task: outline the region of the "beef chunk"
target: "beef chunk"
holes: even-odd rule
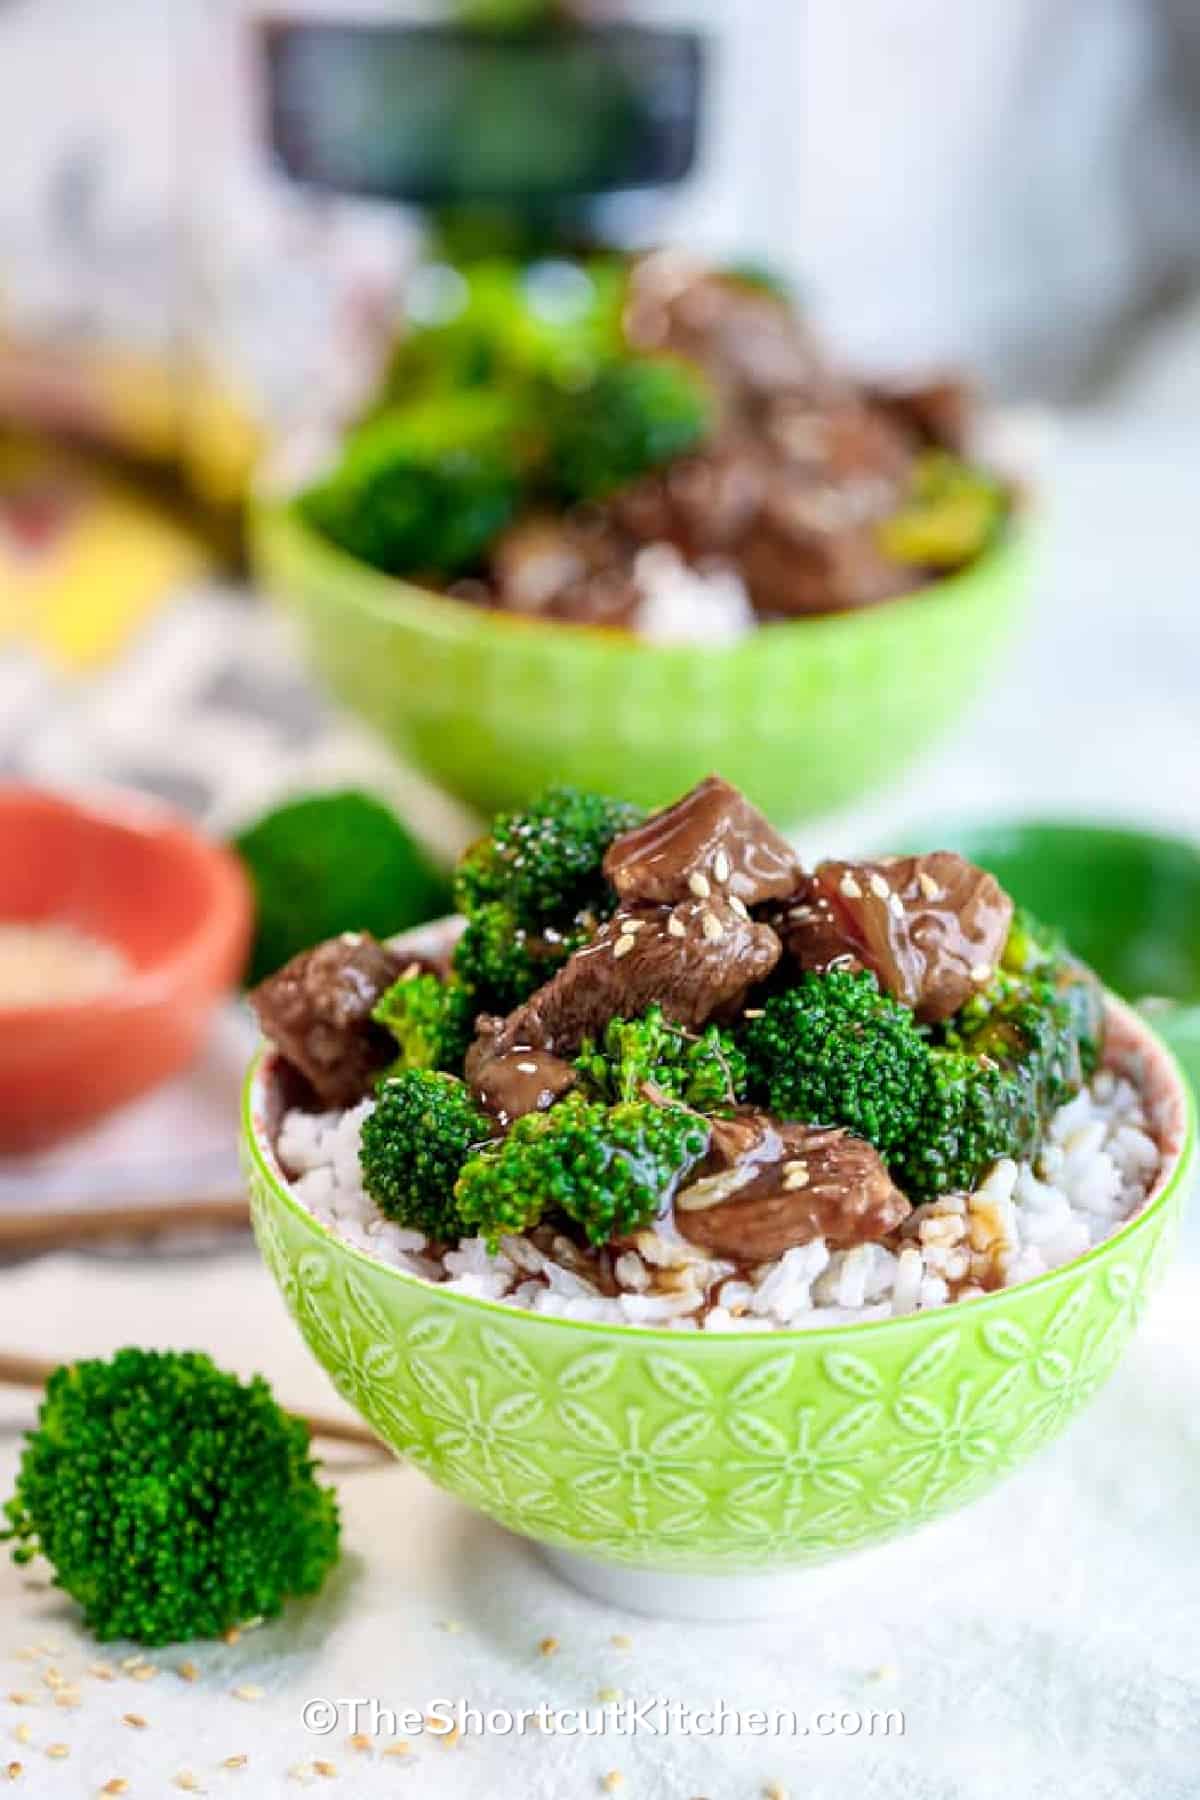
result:
[[[517,1118],[533,1112],[546,1110],[575,1084],[577,1074],[570,1063],[545,1050],[520,1043],[502,1050],[497,1043],[504,1022],[494,1018],[481,1019],[479,1034],[466,1057],[465,1076],[481,1106],[506,1128]]]
[[[732,895],[748,906],[787,895],[796,887],[797,867],[793,851],[737,789],[716,776],[709,776],[674,805],[652,816],[642,825],[618,837],[608,849],[603,871],[624,901],[642,904],[653,902],[670,905],[687,898]]]
[[[566,1055],[576,1050],[585,1036],[599,1036],[612,1017],[635,1017],[657,1001],[668,1018],[694,1031],[715,1017],[729,1016],[737,1010],[747,991],[771,973],[781,953],[780,941],[769,927],[752,920],[740,898],[715,892],[707,899],[692,897],[674,906],[622,908],[543,987],[503,1022],[495,1043],[502,1052],[524,1044]]]
[[[565,518],[534,514],[519,521],[498,539],[491,553],[491,567],[501,605],[509,610],[526,614],[605,624],[623,621],[636,606],[637,597],[632,578],[634,547],[597,508],[591,512]]]
[[[826,972],[834,968],[857,970],[864,968],[862,943],[852,934],[849,918],[828,896],[820,882],[814,876],[803,876],[796,890],[783,905],[768,912],[767,918],[781,939],[785,957],[802,971]]]
[[[873,384],[868,390],[869,401],[924,446],[945,449],[961,457],[969,456],[976,411],[976,397],[969,384],[961,378],[948,375],[919,385]]]
[[[728,1121],[713,1121],[709,1152],[696,1180],[675,1195],[675,1223],[682,1236],[713,1254],[746,1263],[768,1261],[801,1244],[820,1237],[837,1249],[883,1238],[896,1228],[911,1210],[908,1200],[894,1185],[873,1146],[843,1130],[777,1121],[762,1113],[743,1110]]]
[[[708,445],[694,455],[679,460],[638,480],[614,496],[609,506],[616,521],[640,543],[670,542],[689,558],[733,553],[756,517],[767,477],[761,448],[752,442],[727,440]]]
[[[284,1058],[306,1078],[320,1103],[331,1108],[352,1105],[370,1091],[374,1077],[396,1053],[389,1033],[370,1019],[374,1005],[412,959],[398,957],[368,933],[347,932],[298,955],[251,992],[250,999],[264,1033],[272,1039]]]
[[[1013,904],[993,877],[955,853],[943,851],[920,856],[890,857],[864,862],[830,861],[820,865],[796,904],[788,909],[784,933],[789,955],[803,967],[863,966],[874,970],[882,986],[929,1023],[947,1018],[994,975],[1011,923]]]

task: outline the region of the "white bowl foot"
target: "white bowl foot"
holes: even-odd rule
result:
[[[616,1608],[655,1617],[712,1622],[733,1622],[793,1615],[812,1608],[812,1571],[803,1569],[712,1575],[660,1570],[606,1563],[557,1546],[536,1545],[539,1554],[559,1577],[591,1597]]]

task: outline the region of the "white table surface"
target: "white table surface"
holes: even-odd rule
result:
[[[123,1776],[131,1797],[179,1792],[172,1779],[186,1769],[210,1795],[290,1796],[303,1781],[332,1794],[534,1799],[600,1795],[605,1771],[621,1771],[627,1800],[734,1800],[778,1783],[796,1800],[1050,1800],[1191,1800],[1200,1790],[1200,1580],[1195,1552],[1195,1495],[1200,1489],[1200,1261],[1193,1250],[1176,1269],[1117,1378],[1068,1437],[994,1497],[910,1540],[813,1573],[805,1616],[768,1627],[683,1628],[616,1615],[563,1589],[527,1551],[402,1468],[335,1463],[345,1518],[345,1563],[320,1599],[235,1645],[194,1650],[201,1679],[182,1682],[168,1653],[152,1681],[82,1679],[80,1707],[60,1710],[22,1650],[48,1642],[68,1677],[95,1659],[62,1601],[23,1572],[0,1563],[0,1786],[9,1761],[23,1764],[14,1793],[82,1797]],[[810,839],[829,849],[885,842],[890,831],[938,814],[1080,813],[1150,820],[1200,835],[1200,619],[1194,571],[1197,442],[1090,427],[1067,431],[1052,456],[1042,603],[1032,646],[953,740],[904,787]],[[263,1369],[290,1405],[328,1410],[340,1404],[308,1356],[252,1251],[240,1248],[196,1258],[59,1257],[0,1270],[0,1343],[40,1355],[99,1353],[125,1342],[204,1347],[234,1369]],[[347,1748],[348,1727],[322,1739],[305,1733],[300,1710],[308,1697],[371,1696],[398,1709],[444,1697],[484,1706],[589,1706],[605,1687],[699,1703],[906,1711],[905,1739],[474,1738],[451,1749],[417,1738],[403,1760]],[[0,1392],[0,1492],[8,1490],[31,1405],[27,1395]],[[318,1758],[336,1766],[335,1775],[302,1774]],[[231,1692],[248,1683],[265,1691],[251,1702]],[[219,1765],[240,1752],[251,1759],[240,1772]],[[68,1758],[47,1759],[50,1742],[69,1744]],[[552,1658],[537,1651],[548,1635],[562,1646]],[[149,1721],[142,1731],[121,1722],[127,1711]],[[37,1707],[5,1696],[37,1693]]]

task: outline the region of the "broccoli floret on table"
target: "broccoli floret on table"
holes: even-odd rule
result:
[[[464,1082],[440,1071],[411,1069],[382,1083],[374,1107],[363,1123],[360,1142],[360,1164],[364,1186],[381,1211],[394,1222],[420,1231],[443,1242],[460,1236],[463,1228],[455,1204],[454,1192],[459,1173],[476,1148],[490,1139],[493,1122],[481,1112]]]
[[[581,1226],[592,1243],[603,1243],[649,1224],[681,1175],[705,1153],[709,1132],[703,1120],[682,1108],[641,1101],[609,1107],[572,1095],[550,1110],[520,1117],[504,1139],[468,1160],[456,1186],[456,1202],[465,1226],[495,1243],[503,1233],[520,1233],[533,1227],[547,1213],[560,1212]]]
[[[871,1142],[885,1158],[908,1142],[916,1128],[927,1074],[928,1047],[911,1011],[880,989],[873,973],[835,970],[822,974],[807,972],[794,986],[770,996],[760,1016],[749,1020],[740,1043],[747,1061],[750,1094],[779,1118],[849,1128]]]
[[[660,1006],[654,1005],[636,1020],[612,1019],[600,1043],[585,1041],[575,1065],[586,1088],[609,1102],[635,1100],[649,1087],[668,1098],[705,1113],[730,1107],[745,1096],[746,1060],[731,1033],[711,1023],[699,1036],[666,1019]]]
[[[455,880],[455,897],[460,910],[471,918],[488,902],[503,902],[517,925],[535,929],[548,923],[565,926],[590,909],[600,917],[611,911],[615,900],[602,875],[603,856],[613,838],[643,821],[644,813],[630,804],[569,787],[552,787],[521,812],[497,814],[490,834],[470,847],[460,861]]]
[[[709,432],[713,414],[712,398],[701,371],[681,360],[665,357],[628,357],[601,365],[590,384],[558,393],[549,409],[550,477],[564,501],[598,501],[636,480],[639,476],[696,448]]]
[[[384,1070],[382,1080],[410,1069],[438,1070],[460,1074],[466,1050],[471,1042],[478,1007],[471,991],[458,982],[444,981],[431,972],[423,972],[400,978],[384,993],[373,1010],[372,1018],[389,1031],[397,1043],[397,1059]]]
[[[278,1615],[286,1597],[315,1593],[338,1555],[339,1524],[335,1496],[315,1481],[307,1425],[282,1411],[261,1376],[244,1384],[199,1353],[120,1350],[110,1361],[92,1360],[59,1367],[49,1379],[35,1429],[27,1436],[13,1496],[5,1507],[17,1562],[43,1554],[55,1569],[55,1584],[79,1603],[86,1627],[100,1640],[126,1638],[149,1645],[220,1635],[248,1619]]]
[[[344,550],[386,572],[447,579],[471,567],[517,513],[524,485],[526,427],[523,408],[510,396],[490,391],[471,391],[413,403],[370,419],[348,437],[334,470],[300,496],[299,509],[312,525]]]

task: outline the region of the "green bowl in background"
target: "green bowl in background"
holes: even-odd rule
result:
[[[953,721],[987,680],[1020,620],[1028,590],[1026,544],[1017,529],[969,569],[916,594],[853,613],[766,625],[729,647],[650,645],[624,633],[523,619],[441,596],[370,568],[325,541],[287,504],[261,504],[251,522],[252,554],[259,579],[297,620],[313,667],[341,701],[368,720],[401,754],[449,791],[486,813],[524,803],[551,779],[575,783],[653,806],[668,803],[713,769],[741,787],[774,819],[786,825],[851,801],[899,772]]]
[[[1074,822],[1030,821],[1024,822],[958,825],[948,821],[906,835],[914,848],[926,849],[933,843],[957,850],[993,873],[1014,899],[1062,929],[1073,949],[1096,969],[1110,988],[1138,1005],[1173,1049],[1200,1093],[1200,844],[1135,828]]]

